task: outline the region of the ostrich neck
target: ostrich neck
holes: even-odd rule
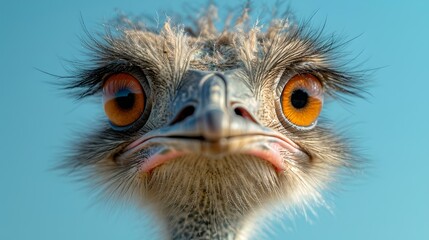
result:
[[[251,158],[227,157],[215,160],[191,156],[187,158],[178,159],[162,166],[148,178],[149,187],[148,196],[156,211],[163,221],[164,231],[168,239],[180,240],[185,239],[213,239],[218,240],[229,239],[246,240],[252,231],[256,220],[260,218],[259,213],[271,198],[270,191],[276,183],[277,175],[272,166],[256,157]]]
[[[224,209],[220,210],[215,208],[207,208],[191,207],[186,206],[184,207],[175,207],[176,214],[167,215],[167,231],[169,238],[174,240],[197,239],[231,240],[236,239],[244,240],[248,239],[243,236],[243,215],[240,213],[231,209]]]

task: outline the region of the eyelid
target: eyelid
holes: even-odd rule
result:
[[[297,74],[287,79],[284,84],[280,85],[278,89],[282,88],[279,95],[278,104],[276,105],[278,117],[284,124],[291,125],[300,129],[308,129],[314,127],[322,109],[323,105],[323,98],[324,92],[322,83],[315,75],[306,73],[307,74]]]
[[[124,74],[128,75],[134,78],[136,80],[133,84],[143,91],[144,96],[140,101],[144,102],[144,107],[143,111],[139,113],[139,117],[136,117],[135,121],[134,121],[127,125],[121,124],[116,123],[109,120],[111,127],[114,131],[118,131],[121,132],[125,131],[130,133],[135,131],[141,128],[148,121],[151,111],[153,99],[152,98],[152,92],[150,83],[147,79],[145,74],[141,69],[136,67],[132,67],[129,71],[123,72],[110,72],[105,74],[100,82],[101,88],[100,95],[104,96],[104,103],[108,98],[112,99],[116,96],[111,96],[113,92],[114,94],[118,93],[118,86],[124,85],[128,92],[140,93],[139,91],[135,91],[128,89],[131,87],[131,89],[138,89],[128,83],[120,81],[117,81],[116,84],[120,84],[113,89],[106,88],[106,84],[110,79],[113,75]],[[108,95],[106,99],[106,94],[110,94],[110,97]]]
[[[139,81],[132,75],[128,73],[117,73],[115,74],[111,74],[103,84],[103,104],[106,115],[112,124],[118,127],[125,127],[131,125],[139,119],[145,110],[145,102],[146,102],[144,90]]]

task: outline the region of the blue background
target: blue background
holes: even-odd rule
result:
[[[146,13],[150,16],[163,15],[163,10],[181,10],[184,1],[105,1],[97,3],[83,0],[67,1],[18,1],[1,1],[0,14],[0,201],[0,239],[143,239],[156,236],[155,224],[150,217],[131,207],[106,204],[103,200],[92,197],[87,189],[50,168],[60,161],[68,140],[76,135],[75,131],[90,129],[95,117],[102,113],[99,105],[73,101],[47,82],[56,80],[36,69],[41,69],[53,74],[66,75],[67,59],[82,59],[79,35],[83,35],[81,16],[90,32],[102,29],[101,24],[112,18],[116,7],[126,13]],[[357,62],[364,62],[362,69],[381,68],[371,75],[372,83],[366,100],[356,99],[353,104],[329,104],[324,112],[341,126],[345,127],[369,162],[365,172],[340,185],[333,196],[328,198],[332,210],[317,208],[318,215],[307,219],[302,215],[295,216],[292,220],[285,217],[274,222],[268,236],[275,239],[429,239],[429,140],[428,60],[429,52],[429,2],[423,1],[339,1],[295,0],[289,2],[298,18],[307,19],[317,12],[313,18],[313,26],[320,26],[327,20],[325,33],[335,32],[347,38],[358,37],[344,48],[352,56],[359,55]],[[256,7],[255,14],[262,8]],[[270,5],[273,1],[265,1]]]

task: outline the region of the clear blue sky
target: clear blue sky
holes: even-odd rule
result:
[[[19,1],[2,1],[0,11],[0,154],[0,239],[63,239],[145,239],[157,235],[149,216],[138,214],[133,208],[108,205],[90,195],[87,189],[56,172],[49,169],[60,160],[68,140],[75,136],[74,130],[90,129],[95,117],[101,114],[98,105],[75,102],[46,82],[56,80],[35,68],[61,75],[66,74],[67,63],[63,59],[73,59],[82,57],[79,35],[83,35],[81,17],[90,31],[100,30],[100,24],[110,19],[117,8],[127,13],[144,13],[154,16],[164,10],[180,10],[184,1],[104,1],[97,4],[91,1]],[[344,49],[354,55],[360,55],[357,62],[364,61],[362,68],[382,68],[371,75],[372,83],[367,100],[357,100],[352,104],[329,104],[325,112],[338,124],[347,128],[348,135],[355,139],[356,144],[369,161],[365,174],[359,175],[339,186],[334,195],[327,198],[332,207],[331,212],[325,209],[317,209],[318,216],[311,217],[311,222],[300,214],[292,220],[285,218],[275,220],[269,237],[273,239],[319,239],[378,240],[429,239],[429,123],[428,70],[429,42],[429,2],[424,0],[406,1],[345,1],[291,0],[291,6],[298,18],[308,18],[317,12],[313,19],[313,26],[319,26],[327,19],[325,33],[336,32],[347,38],[359,36]]]

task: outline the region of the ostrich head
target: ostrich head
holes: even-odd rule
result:
[[[92,38],[86,44],[90,50],[89,64],[82,64],[67,86],[78,98],[97,97],[105,114],[92,129],[80,137],[65,165],[74,172],[96,184],[102,192],[132,200],[154,210],[161,222],[167,238],[176,239],[246,239],[259,213],[277,209],[280,204],[286,209],[322,202],[321,193],[342,169],[351,167],[353,159],[346,142],[333,133],[325,121],[319,119],[326,98],[344,94],[357,95],[360,89],[360,81],[352,74],[343,70],[344,64],[338,61],[335,39],[322,37],[319,31],[314,31],[285,19],[273,19],[264,26],[258,24],[250,25],[246,9],[233,23],[220,30],[213,24],[215,9],[210,7],[206,14],[198,18],[194,26],[173,25],[168,19],[160,29],[147,28],[137,24],[129,28],[124,27],[114,34],[110,32],[101,38]]]

